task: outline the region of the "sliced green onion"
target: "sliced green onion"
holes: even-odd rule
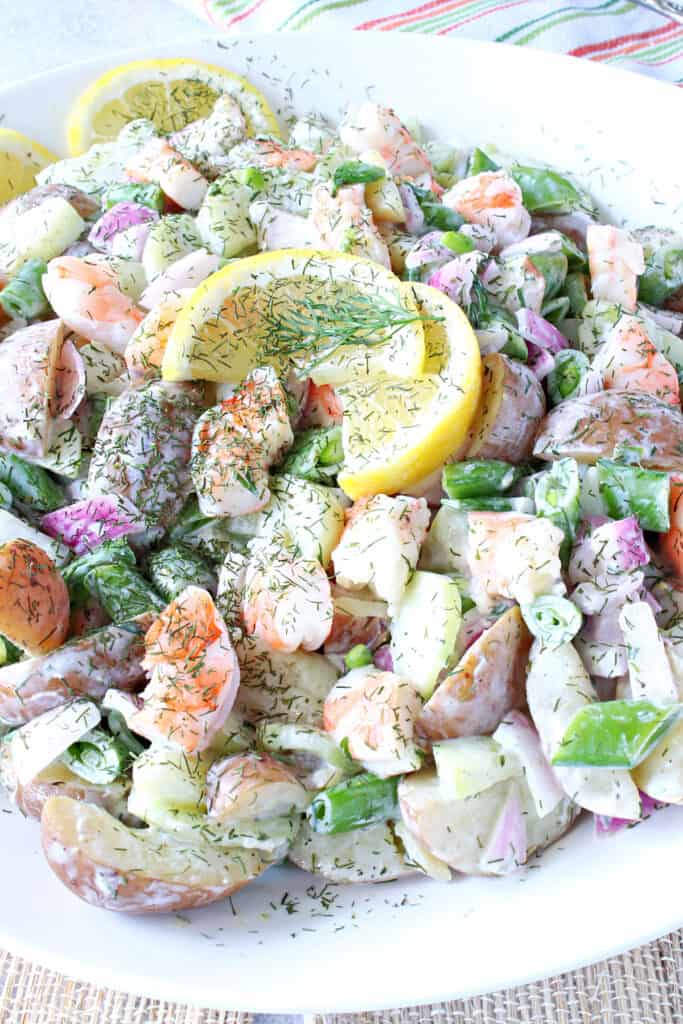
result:
[[[11,509],[13,502],[13,496],[11,491],[5,484],[0,482],[0,509]]]
[[[583,380],[590,368],[590,361],[584,353],[573,349],[566,349],[556,354],[554,368],[547,377],[546,384],[548,394],[553,404],[556,405],[565,400],[576,396]]]
[[[582,624],[582,616],[580,611],[572,602],[565,598],[551,595],[545,595],[538,598],[532,603],[521,606],[521,611],[525,622],[532,635],[541,641],[544,647],[553,649],[571,641],[578,633]]]
[[[567,317],[570,310],[570,306],[569,299],[562,295],[543,302],[541,310],[541,316],[556,326]]]
[[[341,427],[335,426],[327,428],[312,428],[298,434],[281,467],[282,472],[308,480],[314,483],[331,484],[335,482],[338,470],[343,459],[343,450],[341,438]]]
[[[534,497],[537,515],[550,520],[564,532],[564,541],[561,548],[561,556],[565,562],[569,555],[581,514],[580,503],[581,483],[578,465],[575,459],[567,458],[553,463],[550,469],[539,474],[534,481]]]
[[[32,259],[25,262],[21,268],[0,293],[0,305],[7,315],[13,318],[23,318],[29,320],[42,316],[50,312],[50,307],[42,287],[42,278],[47,270],[47,265],[43,260]]]
[[[468,512],[476,511],[515,512],[521,514],[533,515],[535,510],[534,501],[527,497],[484,496],[479,498],[445,499],[443,503],[455,510]]]
[[[426,226],[446,232],[457,232],[464,222],[462,216],[444,205],[434,193],[429,190],[421,188],[411,183],[406,182],[407,187],[411,190],[417,201],[424,217]]]
[[[680,716],[683,711],[683,705],[679,704],[659,707],[646,700],[617,700],[608,702],[588,704],[579,710],[570,723],[552,760],[553,765],[568,766],[584,766],[632,769],[642,762]]]
[[[313,831],[324,834],[334,834],[346,832],[395,817],[398,813],[397,789],[398,778],[382,779],[369,773],[364,773],[321,792],[316,796],[309,807],[308,818]]]
[[[599,491],[611,518],[619,519],[634,515],[644,530],[656,532],[667,532],[670,526],[669,505],[669,475],[665,472],[643,469],[635,465],[622,463],[607,459],[598,459],[597,470]]]
[[[3,635],[0,635],[0,666],[16,663],[21,660],[23,656],[22,651]]]
[[[510,489],[520,478],[522,474],[519,467],[500,460],[467,460],[446,465],[443,471],[443,487],[450,498],[457,499],[478,498],[498,495]]]
[[[146,744],[130,730],[121,712],[111,708],[107,713],[107,724],[111,733],[128,751],[133,759],[143,753],[146,748]]]
[[[469,159],[467,169],[467,175],[472,176],[487,171],[495,171],[500,169],[498,164],[493,161],[484,151],[477,147],[472,152]]]
[[[567,213],[586,204],[585,198],[569,180],[554,170],[515,164],[510,168],[510,174],[522,191],[523,204],[530,213]]]
[[[103,730],[95,728],[78,741],[70,746],[62,756],[64,762],[73,773],[91,783],[104,785],[112,782],[126,771],[130,763],[130,752],[124,743],[119,739],[110,735]]]
[[[19,503],[40,512],[49,512],[60,508],[67,504],[67,499],[62,488],[46,469],[27,462],[15,454],[7,453],[0,453],[0,482],[8,488],[13,498]]]
[[[149,558],[147,565],[147,571],[153,584],[162,596],[168,601],[174,600],[187,586],[192,585],[203,588],[215,595],[217,587],[217,579],[210,564],[201,554],[184,545],[173,545],[158,551]]]
[[[570,272],[565,279],[565,290],[569,303],[570,312],[575,316],[580,316],[585,306],[589,300],[585,274],[578,272]]]
[[[568,269],[568,259],[562,252],[553,253],[545,252],[530,254],[529,259],[544,278],[545,285],[544,296],[544,303],[558,295],[564,284]]]

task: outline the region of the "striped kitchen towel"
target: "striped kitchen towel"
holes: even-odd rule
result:
[[[308,30],[331,31],[341,28],[361,30],[418,32],[442,35],[458,34],[468,37],[537,47],[628,67],[679,84],[683,84],[683,25],[640,4],[618,0],[575,0],[571,3],[541,0],[445,0],[352,0],[179,0],[182,5],[202,16],[219,30],[256,32],[280,30]]]

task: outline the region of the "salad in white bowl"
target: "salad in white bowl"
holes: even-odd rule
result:
[[[465,153],[402,122],[398,112],[371,100],[348,110],[339,124],[304,118],[283,129],[255,86],[218,67],[179,60],[128,64],[101,77],[78,99],[70,118],[71,157],[58,161],[15,133],[0,133],[0,143],[18,171],[5,181],[0,219],[0,359],[6,390],[0,413],[0,775],[13,802],[41,824],[44,854],[59,879],[90,904],[121,911],[176,911],[222,899],[283,859],[334,882],[381,881],[419,872],[443,881],[455,874],[508,875],[566,832],[582,812],[593,813],[599,831],[617,831],[683,799],[683,518],[683,425],[679,381],[683,365],[683,239],[670,232],[602,224],[589,195],[564,173],[477,148]]]

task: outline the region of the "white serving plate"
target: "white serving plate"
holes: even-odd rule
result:
[[[671,807],[634,829],[608,839],[597,840],[587,819],[552,849],[512,878],[462,879],[449,885],[418,878],[372,886],[336,887],[290,868],[273,869],[227,903],[182,915],[144,919],[98,911],[77,900],[52,875],[41,854],[37,825],[7,811],[0,841],[0,945],[69,974],[123,990],[206,1006],[268,1012],[351,1011],[439,1001],[516,985],[583,965],[648,941],[683,924],[679,877],[683,860],[683,813]],[[303,34],[182,40],[63,68],[0,90],[1,123],[23,131],[62,153],[65,114],[73,98],[97,74],[125,60],[156,56],[194,56],[249,74],[284,115],[316,109],[336,117],[344,105],[368,95],[395,107],[404,117],[415,117],[445,140],[489,144],[577,173],[616,221],[683,227],[680,134],[683,94],[670,86],[582,61],[487,43],[371,33],[325,37]]]

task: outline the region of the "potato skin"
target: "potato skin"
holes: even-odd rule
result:
[[[626,444],[643,448],[641,463],[645,468],[667,471],[683,472],[683,413],[647,393],[612,389],[580,398],[568,400],[557,406],[542,422],[535,442],[533,454],[537,458],[550,461],[569,456],[583,463],[593,464],[601,457],[611,458],[617,444]]]
[[[546,411],[544,392],[537,378],[524,364],[497,353],[491,353],[482,359],[483,380],[483,392],[476,418],[470,430],[470,441],[464,458],[499,459],[517,464],[530,456],[538,426]]]
[[[441,683],[423,709],[416,723],[416,730],[419,736],[429,741],[492,733],[507,712],[514,708],[524,708],[526,668],[532,638],[522,618],[519,607],[515,606],[507,611],[475,641],[463,656],[453,672]]]
[[[61,646],[67,638],[69,626],[70,604],[67,587],[55,564],[48,554],[36,545],[23,539],[15,539],[0,546],[0,631],[21,648],[32,654],[45,654]]]
[[[127,913],[164,913],[203,906],[226,898],[260,874],[270,863],[256,850],[239,848],[221,850],[199,841],[192,847],[152,828],[136,830],[127,828],[99,807],[60,796],[50,798],[43,808],[41,823],[43,849],[49,865],[60,880],[77,896],[95,907]]]
[[[92,784],[72,773],[67,766],[56,761],[28,783],[19,783],[15,777],[6,746],[0,753],[0,781],[7,791],[14,805],[27,817],[40,820],[44,805],[51,796],[66,796],[78,801],[83,801],[100,806],[115,816],[120,817],[126,814],[127,795],[130,788],[130,781],[124,778],[105,785]]]

